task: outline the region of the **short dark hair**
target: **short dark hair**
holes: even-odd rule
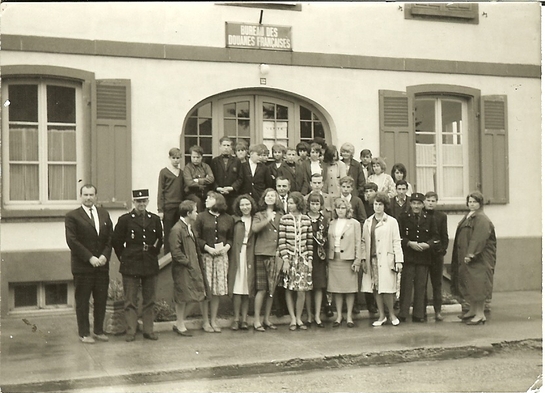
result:
[[[325,147],[323,162],[329,164],[331,164],[335,161],[339,159],[339,155],[337,149],[335,145],[330,145]]]
[[[369,182],[365,184],[363,188],[364,191],[369,189],[373,189],[374,191],[378,191],[378,186],[377,184],[372,182]]]
[[[314,137],[313,142],[319,144],[324,150],[327,146],[327,143],[325,139],[325,138],[319,136],[315,136],[317,137]]]
[[[402,179],[395,182],[395,184],[396,190],[399,185],[405,185],[408,189],[408,182],[406,180]]]
[[[435,197],[437,201],[439,198],[438,199],[438,194],[434,191],[430,191],[425,194],[425,198],[428,198]]]
[[[204,152],[203,148],[201,146],[197,145],[194,145],[189,148],[189,152],[190,154],[194,152],[198,153],[199,155],[203,156]]]
[[[174,157],[175,155],[180,156],[181,156],[181,150],[179,148],[175,147],[174,147],[169,150],[169,157]]]
[[[251,210],[250,214],[253,216],[255,214],[257,207],[255,200],[248,194],[242,194],[237,197],[234,202],[232,207],[235,215],[241,217],[243,215],[240,209],[240,203],[242,199],[246,199],[250,202],[251,206]]]
[[[484,203],[484,197],[482,193],[478,191],[472,191],[466,198],[466,206],[468,206],[469,200],[470,197],[474,199],[479,203],[481,209],[483,207]]]
[[[245,141],[241,140],[243,141],[239,141],[236,143],[235,150],[243,150],[248,151],[248,145]]]
[[[390,200],[388,194],[383,192],[378,192],[375,197],[374,200],[374,202],[378,202],[382,203],[385,207],[386,210],[388,208],[390,204]]]
[[[306,142],[304,141],[300,141],[296,146],[296,151],[298,152],[302,150],[306,151],[309,155],[310,153],[310,145]]]
[[[370,150],[368,149],[364,149],[362,150],[361,150],[360,154],[360,158],[364,156],[369,155],[371,158],[372,156],[372,154]]]
[[[342,187],[342,184],[347,183],[353,187],[354,185],[354,179],[350,176],[349,175],[342,177],[339,181],[339,183]]]
[[[323,207],[324,203],[324,199],[322,195],[318,191],[314,191],[310,193],[307,198],[307,209],[310,209],[310,203],[313,202],[319,202],[321,207]]]
[[[216,201],[216,202],[213,207],[209,210],[213,210],[219,213],[224,213],[227,209],[227,204],[224,196],[217,192],[213,191],[208,191],[207,196],[209,196],[213,197]]]
[[[305,211],[305,201],[303,196],[300,192],[294,191],[295,192],[291,192],[288,196],[288,200],[291,198],[296,205],[298,210],[301,213]]]
[[[284,155],[286,152],[286,148],[283,144],[277,143],[276,143],[272,146],[271,150],[274,152],[275,151],[281,151]]]
[[[310,148],[311,152],[313,150],[320,152],[321,155],[322,150],[322,146],[319,144],[315,142],[314,142],[310,144]]]
[[[394,164],[391,170],[391,176],[394,180],[395,178],[395,171],[397,170],[403,174],[403,179],[405,179],[407,175],[407,170],[403,163],[397,163],[395,164]]]
[[[196,209],[196,202],[192,200],[185,200],[180,203],[179,208],[179,216],[182,217],[187,217],[187,215]]]
[[[231,145],[233,145],[233,141],[230,137],[226,136],[223,136],[219,141],[220,145],[225,141],[227,141],[231,143]]]
[[[277,176],[275,180],[275,184],[277,184],[279,180],[284,181],[282,180],[287,180],[291,190],[291,183],[290,179],[284,176]]]
[[[88,183],[83,185],[82,185],[80,189],[80,195],[81,197],[83,188],[93,188],[95,192],[95,194],[97,194],[97,190],[96,186],[92,185],[94,184]]]

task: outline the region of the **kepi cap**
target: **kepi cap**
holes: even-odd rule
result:
[[[423,202],[425,201],[425,197],[424,194],[420,193],[412,193],[410,197],[410,201],[413,202],[411,201],[417,200]]]
[[[147,189],[139,189],[137,190],[133,190],[132,192],[133,198],[134,200],[138,200],[149,199],[149,190]]]

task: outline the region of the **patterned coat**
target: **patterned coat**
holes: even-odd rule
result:
[[[280,221],[280,227],[278,247],[281,256],[285,263],[288,263],[288,271],[284,277],[284,288],[296,291],[304,291],[312,289],[312,269],[313,247],[313,237],[312,224],[309,217],[302,214],[297,218],[292,214],[285,214]]]

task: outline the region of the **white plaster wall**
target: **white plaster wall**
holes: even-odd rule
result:
[[[540,64],[540,6],[539,2],[479,3],[479,25],[411,20],[404,20],[403,3],[327,2],[302,3],[302,12],[264,9],[262,24],[291,26],[294,51],[308,52],[350,54],[371,56],[421,58],[523,64]],[[258,23],[261,9],[220,5],[211,2],[161,3],[68,3],[2,3],[2,33],[87,39],[225,47],[225,22]]]

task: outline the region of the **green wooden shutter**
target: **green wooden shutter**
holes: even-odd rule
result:
[[[114,80],[96,80],[95,131],[92,136],[92,153],[93,181],[98,190],[98,203],[104,207],[117,208],[129,208],[131,204],[131,139],[130,80]]]
[[[508,162],[508,144],[507,121],[507,96],[503,95],[481,96],[481,114],[480,118],[481,134],[480,148],[481,158],[481,188],[487,203],[498,204],[505,204],[509,202]]]
[[[386,162],[388,175],[394,163],[402,163],[406,166],[408,173],[408,181],[413,185],[416,192],[416,176],[415,146],[413,120],[412,101],[405,92],[392,91],[388,90],[379,90],[379,97],[380,125],[380,155]]]

